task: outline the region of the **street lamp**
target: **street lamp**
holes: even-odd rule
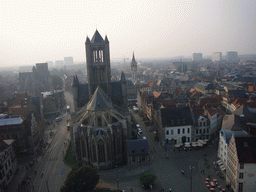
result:
[[[192,192],[192,169],[194,169],[194,167],[189,166],[189,168],[191,171],[191,179],[190,188],[190,192]]]

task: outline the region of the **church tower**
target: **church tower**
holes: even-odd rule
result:
[[[134,52],[133,55],[133,57],[131,63],[131,67],[132,77],[132,81],[135,82],[137,81],[137,63],[134,56]]]
[[[97,29],[91,40],[87,37],[85,44],[86,51],[87,73],[88,81],[89,95],[89,99],[93,95],[97,87],[99,86],[109,95],[107,96],[111,96],[111,79],[110,64],[109,43],[107,36],[105,36],[105,40],[103,40]]]

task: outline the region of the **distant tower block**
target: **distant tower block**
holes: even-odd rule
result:
[[[100,86],[110,97],[111,95],[111,80],[110,63],[109,46],[109,42],[107,36],[105,36],[105,40],[103,40],[103,39],[97,30],[96,31],[94,35],[91,40],[87,37],[85,44],[86,51],[87,71],[88,82],[89,92],[89,97],[90,99],[98,86]]]
[[[134,52],[133,55],[133,57],[131,63],[131,67],[132,77],[132,81],[135,82],[137,81],[137,63],[134,56]]]

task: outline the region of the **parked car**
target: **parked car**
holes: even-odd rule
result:
[[[141,128],[137,128],[138,133],[142,134],[142,132]]]
[[[62,120],[62,118],[60,117],[58,117],[54,120],[57,122],[63,121]]]

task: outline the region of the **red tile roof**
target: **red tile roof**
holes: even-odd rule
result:
[[[157,98],[162,94],[159,92],[154,91],[153,94],[154,97]]]

